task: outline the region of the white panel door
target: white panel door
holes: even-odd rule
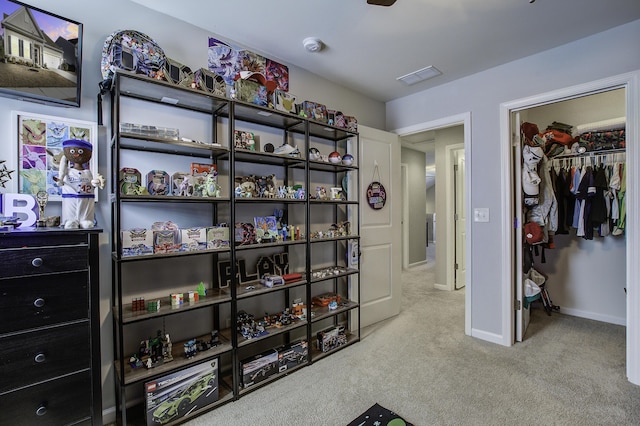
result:
[[[515,248],[514,280],[516,301],[520,309],[516,306],[516,313],[515,338],[517,342],[522,342],[530,321],[530,309],[524,307],[524,274],[529,271],[523,271],[523,246],[522,223],[524,219],[522,212],[523,201],[522,190],[522,144],[520,138],[520,113],[516,112],[512,117],[512,126],[514,137],[512,144],[513,156],[514,202],[515,221],[515,229],[513,241]]]
[[[396,315],[400,312],[401,294],[401,213],[402,197],[400,169],[400,143],[397,135],[359,125],[360,141],[360,181],[361,225],[360,229],[361,243],[361,327],[366,326]],[[368,205],[366,195],[367,188],[373,180],[381,182],[386,189],[386,203],[382,209],[375,210]]]

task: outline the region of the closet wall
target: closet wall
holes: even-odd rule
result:
[[[577,236],[574,228],[569,235],[555,235],[556,248],[545,250],[546,263],[541,263],[541,256],[534,257],[534,268],[548,276],[546,285],[554,304],[560,306],[560,312],[566,314],[622,325],[626,325],[626,298],[624,290],[626,286],[626,245],[625,235],[600,237],[595,232],[593,240],[586,240]],[[538,125],[541,131],[554,121],[565,123],[575,126],[625,116],[625,89],[617,89],[601,93],[533,108],[521,112],[521,119]],[[614,156],[608,155],[603,159],[610,160]],[[617,156],[624,159],[624,154]]]

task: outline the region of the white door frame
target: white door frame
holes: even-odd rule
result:
[[[452,215],[454,218],[453,234],[456,242],[454,249],[452,263],[451,267],[453,275],[453,291],[458,290],[464,287],[464,283],[460,282],[460,272],[463,271],[466,277],[466,267],[463,254],[465,250],[460,250],[459,244],[461,246],[459,235],[462,231],[459,223],[463,219],[466,229],[466,216],[462,217],[458,216],[458,211],[462,211],[461,216],[465,214],[464,207],[464,197],[466,190],[464,187],[464,178],[466,171],[466,160],[464,156],[464,148],[462,143],[460,149],[451,151],[452,157],[453,170],[452,173],[453,177],[452,182],[454,190],[453,195]],[[460,179],[460,173],[462,173],[463,179]],[[459,198],[462,196],[462,200]]]
[[[471,113],[467,112],[456,115],[397,129],[391,131],[402,137],[421,132],[446,128],[463,124],[464,131],[464,146],[465,158],[470,160],[466,162],[465,179],[465,192],[466,218],[472,217],[470,213],[472,185],[471,180]],[[471,304],[473,287],[470,282],[473,270],[473,260],[471,250],[472,230],[471,225],[471,221],[466,220],[466,237],[465,252],[467,272],[465,286],[465,334],[470,336],[472,331]],[[447,242],[441,239],[441,243],[446,244]]]
[[[627,216],[626,237],[627,260],[626,265],[627,300],[626,337],[626,370],[628,381],[640,386],[640,285],[638,281],[640,277],[640,265],[637,261],[640,257],[640,201],[637,188],[640,188],[640,91],[640,71],[628,73],[531,97],[500,104],[500,154],[502,182],[501,186],[503,219],[503,264],[501,280],[503,297],[501,303],[503,323],[502,328],[503,344],[508,346],[514,344],[515,329],[514,290],[513,282],[514,262],[512,247],[514,232],[521,232],[514,229],[513,221],[516,216],[512,200],[513,188],[513,177],[510,118],[512,112],[593,93],[597,93],[624,87],[626,95],[626,112],[627,166],[626,172],[627,188],[635,188],[626,192],[627,210],[632,213]]]
[[[408,184],[409,180],[408,175],[408,163],[401,163],[402,200],[402,270],[409,270],[409,231],[408,233],[409,225],[409,193]]]

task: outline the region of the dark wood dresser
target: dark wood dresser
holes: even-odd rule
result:
[[[18,229],[10,232],[0,232],[0,408],[0,425],[33,425],[102,424],[99,294],[98,242],[99,229],[83,230],[65,230],[57,228]]]

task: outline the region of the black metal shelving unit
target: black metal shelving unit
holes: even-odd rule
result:
[[[124,424],[144,423],[140,418],[141,409],[127,414],[131,399],[126,390],[141,391],[144,383],[211,359],[219,359],[218,368],[220,394],[218,401],[166,424],[178,424],[259,388],[360,340],[360,257],[351,265],[345,255],[350,243],[359,241],[360,221],[360,206],[357,198],[359,182],[357,161],[360,157],[357,133],[294,115],[233,100],[119,71],[115,76],[111,94],[111,224],[114,360],[118,421]],[[229,224],[230,247],[219,249],[123,257],[120,234],[126,221],[127,209],[134,207],[167,214],[169,220],[174,209],[191,209],[198,216],[211,211],[209,226],[224,222]],[[164,155],[205,160],[222,166],[227,183],[220,198],[178,196],[122,195],[119,186],[119,172],[122,167],[121,153],[129,150],[139,155]],[[132,294],[143,294],[152,283],[132,283],[127,274],[129,269],[154,268],[155,262],[175,262],[178,268],[186,261],[211,268],[211,285],[208,295],[194,303],[172,307],[166,297],[157,312],[135,312],[126,298]],[[192,321],[192,316],[206,322],[219,331],[221,345],[188,359],[179,355],[182,342],[173,342],[173,361],[151,368],[132,369],[128,362],[133,334],[146,327],[152,332],[154,324]],[[183,114],[200,114],[212,129],[207,141],[196,141],[166,138],[130,131],[121,131],[122,103],[130,101],[148,103],[149,109],[176,108]],[[237,260],[283,253],[297,256],[298,264],[289,266],[302,275],[299,280],[282,286],[266,287],[258,281],[224,284],[216,274],[219,262],[228,260],[231,278],[239,275]],[[234,244],[234,224],[249,216],[269,216],[275,207],[296,218],[302,234],[298,240],[246,245]],[[308,353],[304,361],[251,386],[243,387],[241,381],[241,361],[265,350],[300,341],[307,341]],[[234,179],[252,168],[273,170],[288,186],[294,182],[305,186],[305,199],[241,198],[234,196]],[[304,300],[307,316],[257,338],[247,339],[237,332],[237,317],[240,310],[265,308],[271,313],[291,307],[293,298]],[[282,134],[282,144],[294,139],[302,141],[299,157],[234,148],[234,132],[244,127]],[[311,220],[318,211],[330,221],[350,220],[352,226],[350,235],[311,239],[312,230],[323,225]],[[346,344],[327,352],[319,352],[315,346],[316,332],[341,324],[348,330]],[[338,188],[346,175],[352,186],[348,199],[313,199],[314,174]],[[353,154],[356,160],[354,165],[333,164],[307,159],[308,149],[316,144],[326,150]],[[324,287],[342,296],[338,308],[312,307],[312,300]],[[329,266],[342,268],[339,272],[327,277],[313,277],[312,272]],[[331,254],[328,262],[314,259],[313,250]]]

